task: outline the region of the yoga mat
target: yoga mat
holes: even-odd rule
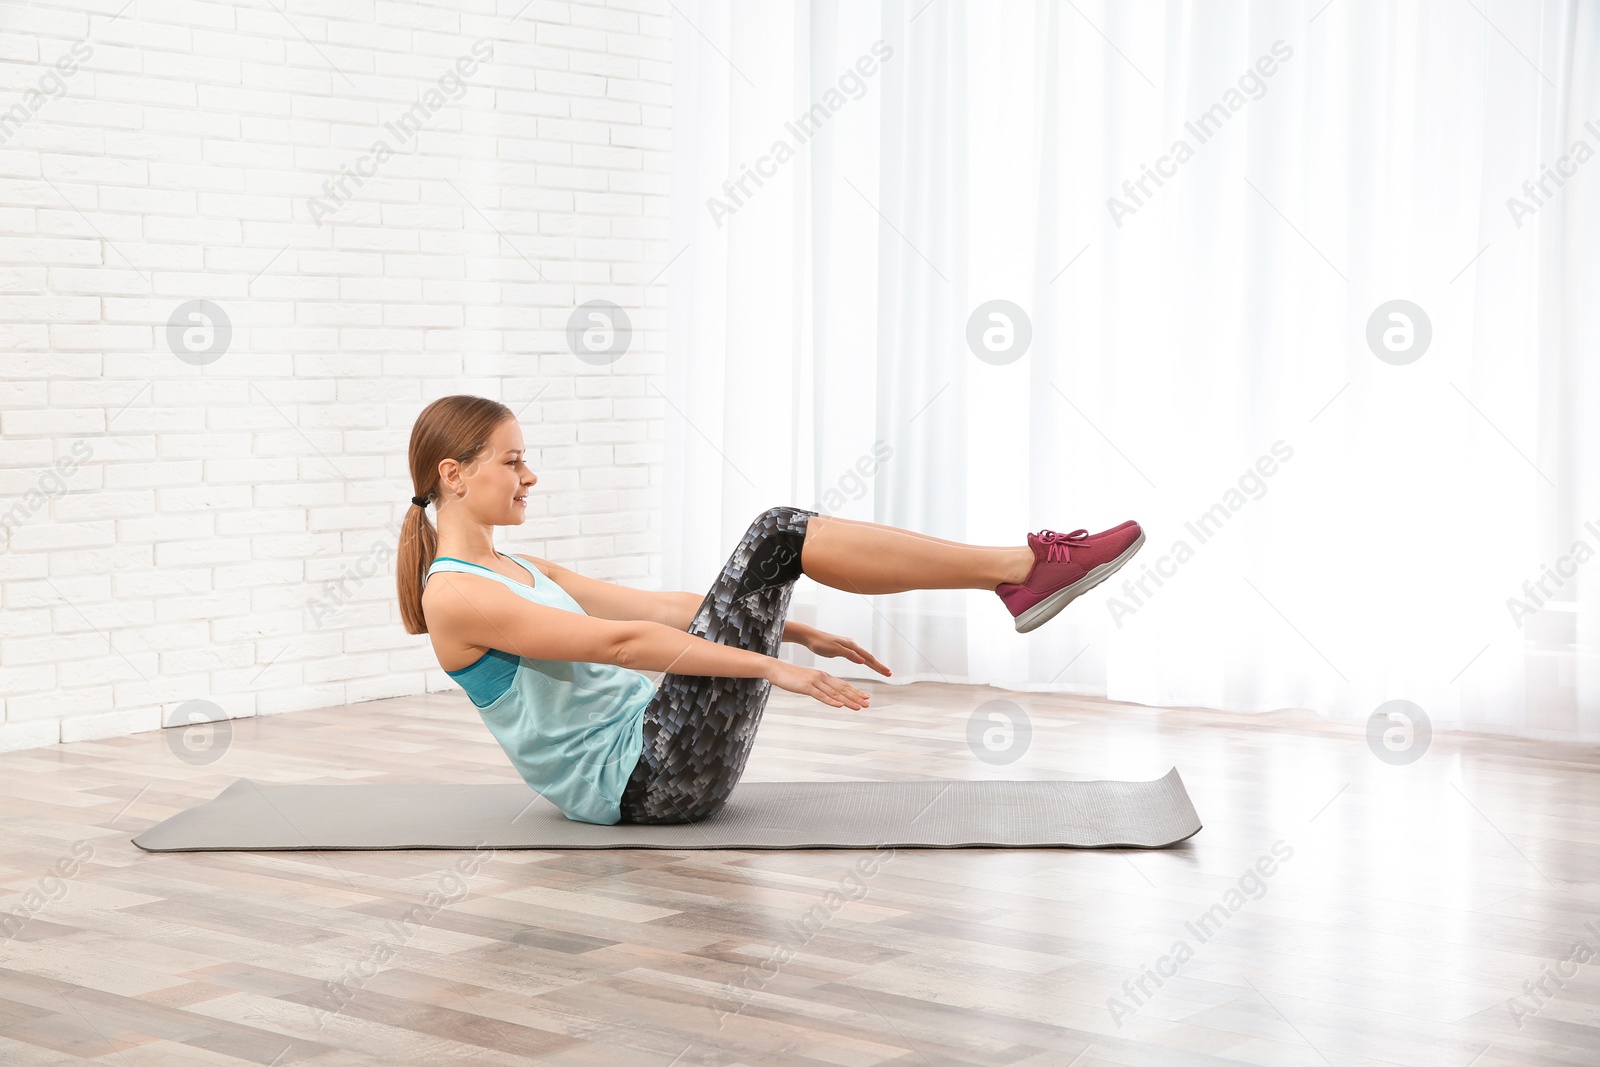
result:
[[[1201,824],[1175,767],[1154,781],[948,781],[942,780],[739,783],[720,812],[695,824],[601,826],[573,821],[524,784],[280,784],[238,779],[215,798],[176,814],[132,839],[145,851],[255,851],[509,848],[513,849],[657,848],[662,849],[757,849],[915,847],[1126,847],[1161,848],[1193,836]]]

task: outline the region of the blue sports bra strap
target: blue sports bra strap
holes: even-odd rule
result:
[[[441,557],[434,560],[426,574],[430,576],[437,571],[449,571],[479,575],[496,579],[516,591],[520,590],[524,594],[531,591],[527,583],[519,582],[482,566],[446,557]]]
[[[505,558],[510,559],[528,570],[536,585],[544,576],[535,566],[521,556],[502,553],[501,555]]]

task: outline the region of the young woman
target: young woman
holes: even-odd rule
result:
[[[755,518],[706,595],[638,590],[590,578],[550,561],[495,550],[493,528],[523,523],[528,490],[539,481],[526,463],[524,438],[510,408],[490,399],[461,395],[437,399],[421,412],[410,436],[409,465],[416,492],[400,538],[396,584],[406,632],[428,634],[439,663],[464,689],[523,779],[572,820],[602,824],[693,822],[713,814],[726,802],[743,770],[772,685],[839,707],[867,708],[870,694],[821,670],[776,659],[780,641],[796,642],[821,657],[843,657],[888,676],[891,671],[854,641],[785,618],[795,580],[803,574],[834,588],[875,595],[914,589],[977,588],[995,590],[1023,633],[1034,628],[1124,564],[1144,541],[1134,521],[1100,533],[1040,531],[1019,547],[974,547],[887,526],[837,518],[796,507],[772,507]],[[428,502],[437,507],[437,532],[425,516]],[[640,671],[666,672],[656,687]]]

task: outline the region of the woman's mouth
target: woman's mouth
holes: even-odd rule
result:
[[[526,506],[526,495],[514,497],[513,502],[521,505]]]

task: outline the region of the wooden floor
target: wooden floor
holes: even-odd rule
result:
[[[863,873],[864,851],[497,851],[475,863],[471,852],[144,853],[129,842],[135,833],[219,792],[237,777],[286,782],[485,782],[518,780],[461,692],[232,722],[232,739],[205,765],[170,732],[0,755],[0,1064],[516,1065],[1014,1065],[1597,1065],[1600,1054],[1600,748],[1436,733],[1423,759],[1400,767],[1375,757],[1362,732],[1297,713],[1250,717],[932,684],[874,687],[871,711],[847,712],[774,690],[747,779],[1154,778],[1177,765],[1205,827],[1171,850],[897,850]],[[965,740],[972,711],[993,698],[1022,705],[1034,728],[1028,752],[1003,767],[976,759]]]

